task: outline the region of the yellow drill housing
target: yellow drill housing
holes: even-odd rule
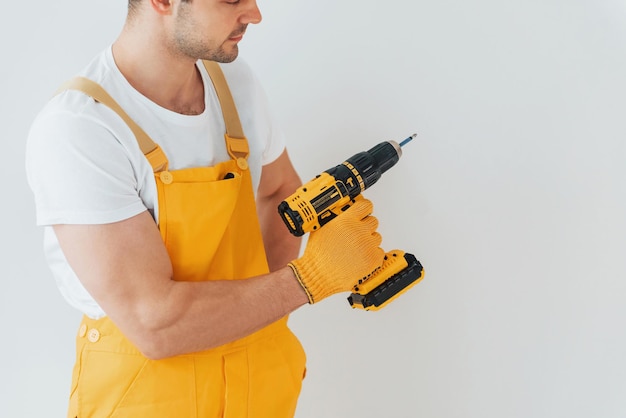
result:
[[[300,188],[282,203],[279,211],[287,226],[293,235],[299,236],[318,229],[351,205],[351,198],[345,185],[342,181],[338,181],[328,173],[324,172]]]

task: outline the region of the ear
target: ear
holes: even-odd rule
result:
[[[171,14],[173,9],[172,0],[149,0],[150,5],[154,11],[161,15],[167,15]]]

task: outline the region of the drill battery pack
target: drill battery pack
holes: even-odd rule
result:
[[[353,293],[347,298],[352,307],[367,310],[378,310],[382,308],[416,284],[420,282],[424,277],[424,271],[422,265],[413,255],[400,250],[394,250],[385,254],[383,265],[369,276],[360,280],[358,284],[354,286]]]

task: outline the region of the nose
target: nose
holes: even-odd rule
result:
[[[242,23],[247,24],[257,24],[261,22],[262,16],[259,8],[255,0],[250,0],[248,9],[242,18]]]

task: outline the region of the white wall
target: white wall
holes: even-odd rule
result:
[[[624,264],[626,244],[626,3],[616,0],[454,0],[426,1],[321,0],[313,1],[261,0],[264,22],[248,30],[241,55],[255,66],[288,136],[291,156],[304,180],[383,140],[399,140],[418,131],[398,165],[365,194],[374,201],[386,249],[401,248],[416,255],[426,268],[425,280],[387,308],[376,313],[351,310],[341,295],[293,314],[291,324],[308,350],[308,370],[297,418],[375,418],[626,417],[626,269]],[[0,114],[5,148],[0,171],[5,184],[0,214],[5,226],[0,243],[3,289],[0,295],[0,417],[63,417],[73,357],[73,336],[80,316],[63,302],[42,259],[40,230],[34,227],[34,207],[23,173],[24,142],[30,121],[54,89],[114,39],[124,20],[125,0],[56,1],[10,2],[0,18],[2,50]]]

